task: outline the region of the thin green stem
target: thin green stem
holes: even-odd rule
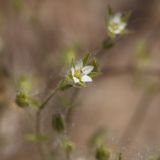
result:
[[[35,128],[35,132],[37,136],[40,135],[41,135],[41,127],[40,129],[41,122],[41,118],[42,112],[45,107],[51,99],[57,92],[59,90],[58,85],[54,90],[53,89],[47,98],[46,96],[46,98],[42,103],[36,113],[36,121]],[[38,142],[37,144],[37,148],[39,153],[42,160],[46,160],[46,157],[44,151],[43,146],[41,142]]]
[[[36,136],[40,135],[40,126],[41,114],[41,110],[38,110],[36,113],[36,123],[35,130]],[[46,160],[45,155],[42,144],[41,142],[37,142],[37,147],[39,154],[41,158],[41,160],[45,160],[45,158]]]
[[[70,153],[66,153],[66,160],[71,160]]]
[[[51,99],[57,92],[59,89],[58,85],[54,90],[53,89],[47,98],[46,96],[46,98],[42,103],[39,108],[41,109],[39,110],[43,110],[47,104]]]

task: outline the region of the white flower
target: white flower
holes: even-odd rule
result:
[[[110,33],[111,32],[113,34],[118,35],[116,34],[121,34],[125,29],[127,25],[127,23],[122,20],[122,14],[120,13],[118,13],[110,17],[108,25],[108,29]]]
[[[94,66],[89,65],[85,66],[83,66],[83,62],[81,59],[75,66],[71,68],[71,75],[73,79],[74,83],[79,83],[79,84],[84,82],[84,83],[88,82],[92,82],[92,78],[88,75],[93,71],[94,67]]]

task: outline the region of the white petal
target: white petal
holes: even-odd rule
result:
[[[82,72],[87,75],[88,73],[89,75],[90,71],[91,73],[94,68],[94,66],[86,66],[82,68]]]
[[[73,79],[75,83],[79,83],[80,81],[78,78],[74,77],[73,78]]]
[[[78,70],[82,69],[83,65],[83,61],[81,59],[80,62],[79,60],[75,66],[75,69]]]
[[[127,24],[125,23],[120,23],[119,25],[119,29],[124,30]]]
[[[121,18],[122,14],[121,13],[117,13],[113,18],[112,21],[115,23],[120,23],[121,22]]]
[[[82,76],[81,80],[83,81],[81,82],[92,82],[92,78],[86,75]]]
[[[72,77],[74,75],[75,71],[75,70],[72,66],[71,71]]]
[[[122,30],[118,28],[119,29],[114,30],[114,34],[119,34],[123,31]]]
[[[114,33],[114,31],[112,27],[110,26],[109,25],[108,30],[112,33]]]

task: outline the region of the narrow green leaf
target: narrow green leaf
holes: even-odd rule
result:
[[[29,133],[25,135],[25,139],[31,142],[35,143],[44,142],[48,140],[50,138],[48,136],[44,135],[37,135],[33,133]]]

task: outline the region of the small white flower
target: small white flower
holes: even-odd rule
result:
[[[125,29],[127,25],[127,23],[122,20],[122,14],[120,13],[118,13],[110,17],[108,25],[108,29],[110,33],[111,32],[113,34],[118,35],[116,34],[121,34]]]
[[[88,75],[93,71],[94,67],[94,66],[91,65],[83,66],[83,62],[81,59],[75,66],[71,68],[71,75],[73,79],[74,83],[79,83],[79,84],[84,82],[84,83],[88,82],[92,82],[92,78]]]

